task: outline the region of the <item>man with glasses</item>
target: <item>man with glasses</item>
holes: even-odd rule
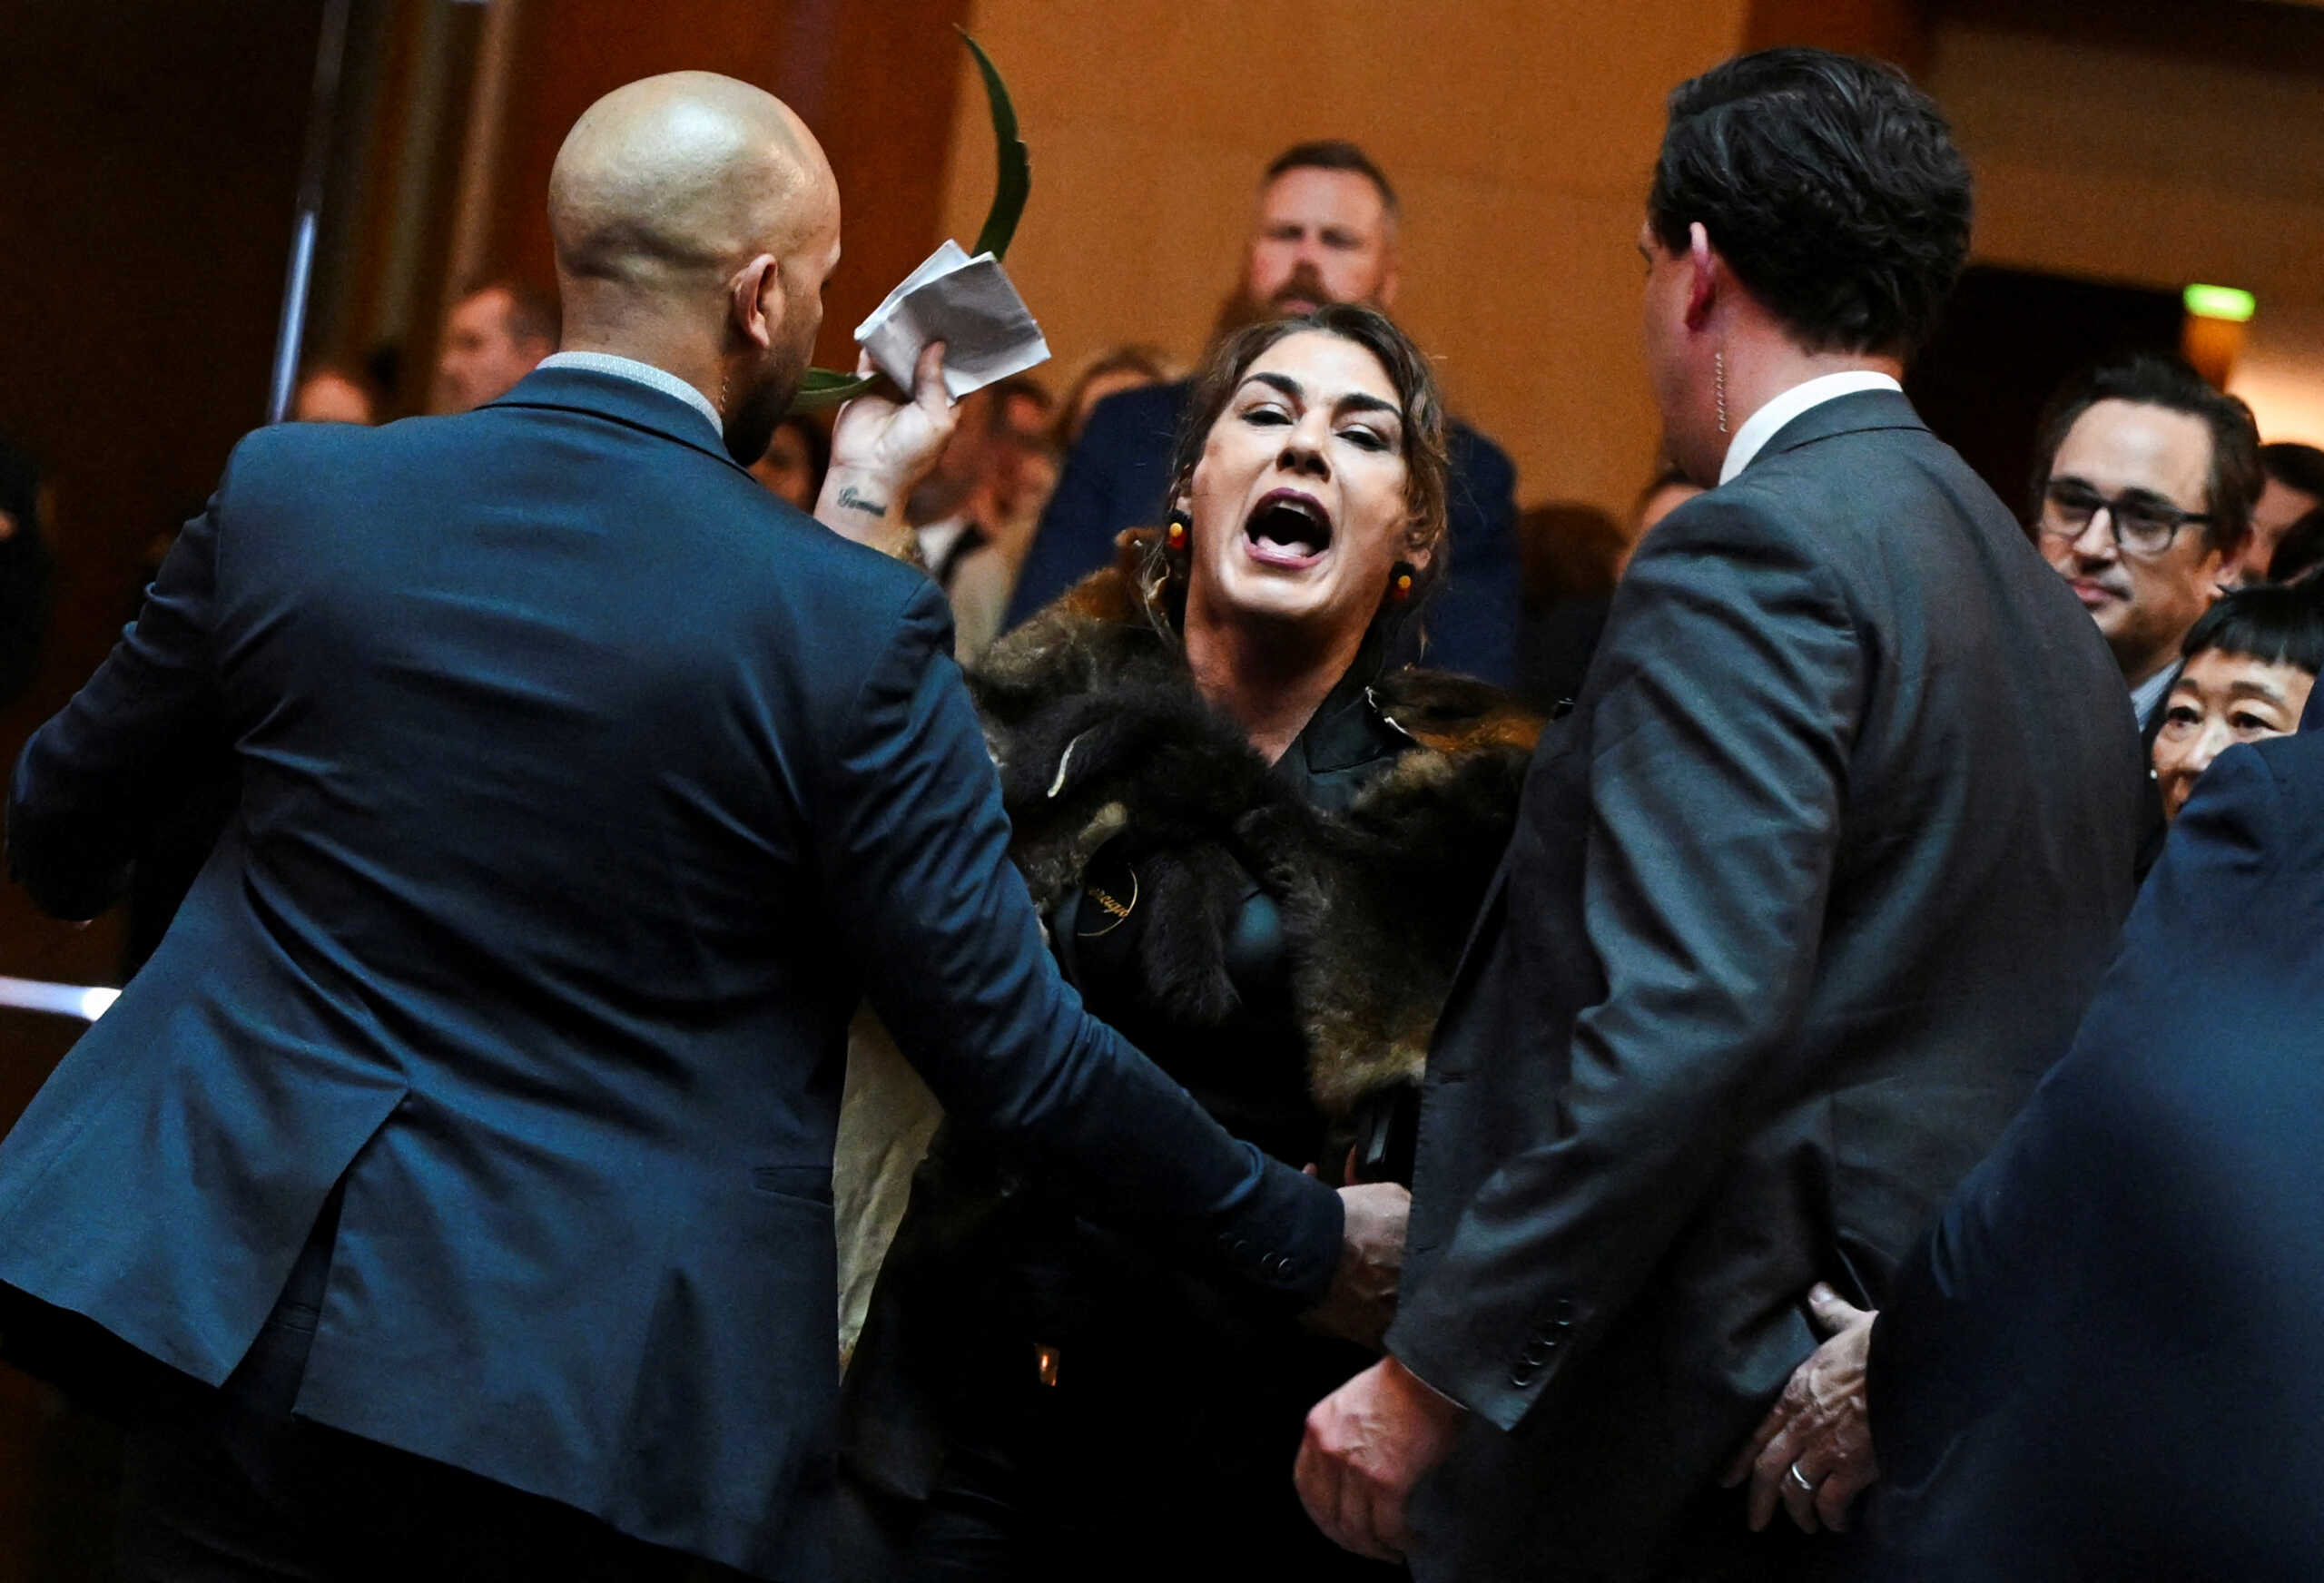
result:
[[[2033,518],[2040,549],[2088,609],[2122,669],[2142,733],[2152,733],[2188,630],[2212,603],[2250,529],[2251,509],[2263,484],[2256,426],[2244,402],[2218,391],[2180,359],[2147,355],[2097,367],[2072,381],[2052,398],[2036,445]]]

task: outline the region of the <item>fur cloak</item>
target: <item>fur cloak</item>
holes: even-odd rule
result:
[[[1179,643],[1151,619],[1136,579],[1123,567],[1098,572],[990,649],[973,682],[1014,830],[1012,851],[1044,915],[1080,883],[1093,856],[1118,834],[1134,848],[1139,908],[1147,908],[1141,968],[1155,1003],[1197,1026],[1222,1021],[1236,1008],[1224,944],[1250,876],[1274,899],[1284,920],[1295,1009],[1306,1036],[1311,1094],[1328,1119],[1343,1123],[1364,1096],[1419,1078],[1464,939],[1513,827],[1518,796],[1541,723],[1503,692],[1465,677],[1407,668],[1385,674],[1366,689],[1366,705],[1408,743],[1342,814],[1315,809],[1271,771],[1238,727],[1199,697]]]

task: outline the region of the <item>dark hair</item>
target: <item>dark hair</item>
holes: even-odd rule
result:
[[[459,300],[464,303],[484,294],[496,291],[504,294],[508,304],[504,322],[505,330],[511,339],[542,341],[555,348],[561,339],[561,310],[555,298],[518,280],[497,278],[479,281],[462,292]]]
[[[2260,447],[2259,462],[2266,477],[2324,503],[2324,450],[2313,446],[2294,442],[2275,442]]]
[[[2037,431],[2029,500],[2029,523],[2040,520],[2056,455],[2075,424],[2093,406],[2107,399],[2155,407],[2200,418],[2209,428],[2212,444],[2205,510],[2210,518],[2204,536],[2214,551],[2231,556],[2249,533],[2251,509],[2263,487],[2256,423],[2247,404],[2215,388],[2181,358],[2142,352],[2128,359],[2100,364],[2069,379],[2046,404]]]
[[[1418,612],[1427,593],[1440,584],[1449,564],[1449,468],[1444,407],[1434,373],[1426,357],[1403,330],[1377,310],[1356,304],[1334,302],[1305,315],[1265,321],[1245,329],[1218,346],[1198,376],[1175,439],[1168,497],[1174,502],[1187,493],[1212,430],[1258,357],[1288,336],[1312,330],[1344,339],[1368,350],[1386,371],[1402,404],[1402,451],[1406,468],[1406,501],[1413,523],[1432,547],[1429,565],[1419,573],[1408,612]],[[1147,559],[1148,581],[1158,585],[1163,568],[1158,536]]]
[[[1279,154],[1266,168],[1265,181],[1270,183],[1292,170],[1313,169],[1350,172],[1364,176],[1374,186],[1389,216],[1400,215],[1400,202],[1384,172],[1359,147],[1350,141],[1334,139],[1303,142]]]
[[[2223,595],[2190,629],[2181,647],[2184,661],[2210,652],[2244,656],[2268,664],[2287,664],[2313,676],[2324,673],[2324,590],[2306,585],[2257,585]]]
[[[1970,173],[1936,105],[1894,68],[1881,63],[1807,48],[1781,48],[1740,56],[1677,87],[1668,100],[1668,123],[1648,201],[1649,223],[1664,248],[1683,253],[1696,221],[1746,288],[1809,350],[1908,356],[1926,344],[1968,252],[1972,202]]]
[[[2288,526],[2275,546],[2266,575],[2270,582],[2279,585],[2309,582],[2319,566],[2324,566],[2324,506],[2309,511]]]

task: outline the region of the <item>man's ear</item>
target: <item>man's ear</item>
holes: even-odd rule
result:
[[[1387,244],[1383,272],[1375,294],[1379,306],[1384,310],[1393,310],[1400,285],[1400,266],[1395,243],[1392,239]]]
[[[1690,332],[1699,332],[1706,325],[1723,287],[1726,266],[1711,248],[1705,225],[1698,221],[1689,226],[1689,285],[1683,322]]]
[[[775,327],[781,323],[786,304],[778,261],[771,254],[762,254],[750,261],[733,279],[730,288],[730,319],[737,334],[762,351],[771,347]]]

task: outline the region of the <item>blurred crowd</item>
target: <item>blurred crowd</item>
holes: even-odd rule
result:
[[[2324,562],[2324,448],[2258,436],[2248,410],[2176,359],[2149,356],[2092,369],[2058,394],[2043,423],[2025,520],[2050,563],[2073,587],[2117,655],[2159,780],[2150,862],[2164,821],[2222,743],[2294,729],[2319,661],[2298,599],[2221,598],[2266,585],[2307,584]],[[1111,564],[1121,531],[1159,522],[1170,442],[1192,385],[1187,370],[1156,345],[1133,341],[1100,349],[1060,382],[1019,374],[968,398],[954,440],[906,508],[923,560],[951,602],[964,664],[1087,574]],[[1669,465],[1645,484],[1626,520],[1579,503],[1516,507],[1514,468],[1492,440],[1455,420],[1450,432],[1454,482],[1450,575],[1433,599],[1423,640],[1428,663],[1509,686],[1543,710],[1577,693],[1624,565],[1642,535],[1699,487]],[[1399,291],[1401,203],[1386,174],[1354,143],[1328,140],[1293,146],[1269,165],[1257,192],[1241,270],[1223,299],[1215,335],[1341,300],[1392,310]],[[489,280],[461,292],[442,322],[425,411],[464,412],[501,398],[559,345],[559,308],[551,296],[516,280]],[[50,573],[35,464],[0,446],[0,701],[29,682],[44,624]],[[361,363],[312,363],[296,385],[293,420],[373,425],[399,407],[393,349]],[[811,511],[831,454],[827,421],[804,412],[787,417],[750,471],[777,497]],[[150,575],[174,534],[158,535],[145,560]]]

